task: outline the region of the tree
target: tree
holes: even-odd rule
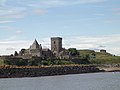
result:
[[[18,56],[17,50],[16,52],[15,50],[14,56]]]
[[[20,54],[21,55],[23,55],[24,54],[26,49],[21,49]]]
[[[69,48],[68,50],[70,54],[70,55],[75,56],[79,55],[79,53],[76,48]]]

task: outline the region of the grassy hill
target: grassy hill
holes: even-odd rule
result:
[[[81,56],[88,55],[90,56],[90,62],[94,64],[107,64],[120,63],[120,56],[115,56],[107,52],[106,53],[100,52],[96,52],[92,50],[79,50],[79,52]],[[93,56],[94,54],[94,58]]]
[[[5,65],[4,62],[3,58],[0,57],[0,65]]]
[[[31,66],[30,62],[31,63],[35,64],[33,63],[40,64],[38,63],[42,64],[40,63],[47,65],[56,64],[54,65],[62,64],[60,65],[65,64],[73,64],[71,63],[75,64],[73,63],[78,64],[84,64],[82,63],[87,64],[113,64],[120,63],[120,56],[115,56],[109,53],[105,52],[96,52],[93,50],[78,50],[79,54],[80,52],[80,57],[79,55],[78,59],[70,60],[45,60],[41,61],[37,60],[40,62],[36,62],[38,61],[33,59],[32,61],[30,60],[28,60],[28,64],[29,65],[30,64]],[[27,63],[27,61],[23,60],[25,59],[21,60],[20,58],[20,60],[16,58],[16,60],[12,60],[12,61],[8,58],[9,59],[8,61],[14,65],[15,62],[17,62],[16,66],[18,64],[23,65],[25,65],[23,64],[27,65],[27,64],[24,63]],[[0,65],[6,65],[5,59],[4,57],[0,57]]]
[[[87,55],[90,54],[88,55],[95,53],[95,51],[93,50],[78,50],[78,52],[79,52],[81,56],[86,55]]]

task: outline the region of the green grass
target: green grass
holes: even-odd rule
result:
[[[104,53],[96,52],[96,60],[95,58],[94,63],[107,64],[120,63],[120,56],[115,56],[109,53]]]
[[[82,55],[86,55],[91,54],[96,52],[92,50],[78,50],[79,54],[80,52],[81,57]]]
[[[97,56],[95,60],[93,60],[94,63],[103,64],[109,64],[120,63],[120,56],[98,56],[98,58]]]
[[[92,50],[78,50],[79,54],[80,52],[80,57],[82,57],[83,58],[84,56],[84,59],[87,55],[89,62],[88,64],[113,64],[120,63],[120,56],[115,56],[109,53],[106,53],[96,52]],[[64,60],[55,60],[54,62],[50,61],[46,60],[48,61],[44,61],[44,63],[49,65],[50,63],[50,65],[53,64],[59,64],[61,65],[64,64],[62,65],[69,64],[67,65],[71,64],[75,64],[73,63],[77,62],[76,64],[78,63],[79,64],[78,62],[79,62],[81,63],[82,61],[81,62],[79,60],[82,60],[81,58],[79,59],[75,59],[79,61],[77,61],[73,62],[74,61]],[[3,57],[0,57],[0,65],[5,65],[3,58],[4,60],[4,57],[2,58]],[[37,63],[38,65],[38,62]]]
[[[2,58],[0,58],[0,65],[5,65],[4,62]]]
[[[89,61],[92,63],[95,64],[113,64],[120,63],[120,56],[115,56],[109,53],[106,53],[96,52],[92,50],[79,50],[81,56],[86,55],[90,55],[94,53],[96,58],[95,58]]]

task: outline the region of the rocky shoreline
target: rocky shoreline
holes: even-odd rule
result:
[[[0,78],[14,78],[29,77],[34,77],[49,76],[60,75],[75,74],[89,73],[102,72],[120,72],[120,65],[115,65],[117,66],[111,65],[55,65],[53,66],[19,66],[21,67],[13,66],[0,66]]]
[[[0,66],[0,78],[11,78],[26,77],[34,77],[49,76],[59,75],[74,74],[89,73],[97,72],[101,72],[103,70],[100,70],[94,66],[92,65],[58,65],[56,66],[26,66],[22,67],[21,65],[21,67],[11,66]]]
[[[117,64],[106,64],[98,65],[94,65],[98,68],[100,69],[98,70],[102,70],[106,72],[120,72],[120,64],[119,63]]]

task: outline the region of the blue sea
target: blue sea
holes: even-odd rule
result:
[[[106,72],[104,73],[96,73],[80,74],[67,75],[55,76],[38,77],[28,78],[6,78],[0,79],[0,90],[120,90],[120,72],[114,72],[116,73],[110,72],[106,73]]]

